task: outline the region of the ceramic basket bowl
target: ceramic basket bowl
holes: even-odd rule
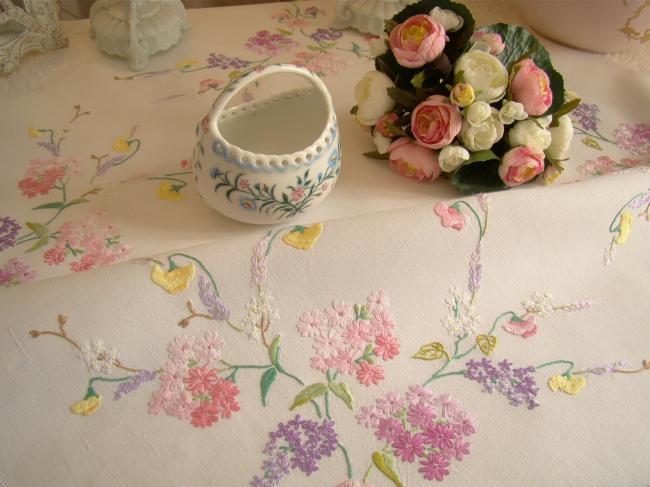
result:
[[[193,157],[196,187],[203,200],[211,207],[227,217],[248,223],[269,224],[285,221],[321,203],[330,192],[339,174],[341,157],[337,122],[330,94],[319,77],[306,69],[292,65],[273,65],[241,77],[217,98],[210,112],[197,127],[197,142]],[[263,77],[281,73],[298,75],[310,81],[310,87],[289,89],[271,97],[242,104],[226,109],[227,104],[241,89]]]

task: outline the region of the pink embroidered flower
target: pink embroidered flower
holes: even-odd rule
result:
[[[384,333],[376,338],[374,352],[376,355],[380,357],[384,360],[390,360],[399,354],[400,347],[398,342],[396,338],[392,335],[388,333]]]
[[[233,412],[236,412],[240,410],[240,406],[235,398],[240,392],[237,386],[230,380],[219,378],[216,383],[212,387],[210,391],[212,398],[212,403],[217,405],[220,414],[222,418],[229,418]]]
[[[362,406],[359,411],[355,417],[358,423],[363,426],[369,428],[369,427],[373,428],[377,427],[382,416],[381,412],[374,406]]]
[[[419,104],[413,111],[411,117],[411,128],[413,135],[419,144],[430,149],[440,149],[450,144],[456,136],[460,133],[463,120],[459,108],[451,102],[449,98],[439,95],[432,95],[424,101]]]
[[[426,402],[419,402],[419,403],[410,405],[407,416],[409,422],[414,426],[425,429],[437,418],[437,414],[433,406]]]
[[[418,144],[408,137],[402,137],[392,142],[388,148],[390,164],[391,168],[406,177],[418,180],[422,182],[426,182],[434,180],[440,175],[441,171],[438,161],[438,155],[432,150]]]
[[[255,36],[250,37],[245,44],[245,47],[251,51],[261,56],[272,56],[282,52],[287,52],[296,47],[299,47],[297,43],[287,36],[279,34],[273,34],[266,30],[262,30],[257,32]]]
[[[209,78],[201,81],[200,82],[199,93],[203,93],[210,90],[211,89],[217,88],[224,82],[218,79]]]
[[[520,336],[523,338],[527,338],[536,334],[538,329],[535,316],[531,315],[524,320],[522,320],[517,317],[512,317],[502,328],[509,333]]]
[[[392,315],[389,311],[375,307],[371,321],[373,332],[375,335],[390,334],[396,325]]]
[[[296,53],[292,64],[304,67],[314,72],[320,76],[335,75],[347,68],[349,63],[346,59],[331,52],[313,52],[300,52]]]
[[[334,359],[334,366],[341,374],[350,374],[354,371],[355,367],[354,361],[358,355],[357,351],[350,349],[345,348],[343,349],[339,349],[337,355]]]
[[[430,453],[425,459],[420,461],[421,466],[418,470],[426,480],[433,480],[442,481],[449,472],[448,468],[450,463],[442,453]]]
[[[380,418],[378,424],[375,434],[378,439],[391,443],[400,435],[404,432],[404,428],[402,422],[394,418]]]
[[[174,362],[186,362],[195,358],[196,355],[195,350],[195,337],[193,336],[179,335],[168,345],[167,349],[170,359]]]
[[[163,410],[164,404],[164,400],[161,391],[157,391],[152,394],[152,396],[148,404],[148,410],[149,414],[158,415]]]
[[[454,447],[453,452],[454,450],[454,456],[457,461],[461,461],[466,456],[470,454],[469,446],[470,446],[468,442],[464,442],[461,438],[457,438]]]
[[[327,323],[326,317],[318,310],[313,310],[313,311],[302,313],[299,319],[297,326],[300,336],[314,338],[320,336],[323,332]]]
[[[407,399],[412,406],[423,403],[431,403],[433,396],[433,392],[429,389],[420,385],[411,385],[406,395]]]
[[[364,361],[356,365],[356,376],[358,381],[362,384],[366,386],[370,386],[372,382],[372,384],[377,385],[380,381],[384,379],[384,371],[382,365],[374,365],[366,361]]]
[[[395,456],[406,462],[410,463],[414,462],[416,457],[424,456],[424,442],[421,434],[412,435],[410,432],[406,431],[396,437],[392,444],[395,449]]]
[[[459,435],[468,436],[472,435],[476,432],[477,422],[476,417],[466,412],[461,410],[452,415],[450,422],[453,428]]]
[[[306,20],[293,18],[287,21],[286,24],[289,28],[293,29],[297,29],[304,28],[309,26],[309,24]]]
[[[311,367],[324,373],[327,371],[328,367],[327,361],[322,356],[318,355],[311,357],[310,362]]]
[[[365,344],[372,342],[374,335],[370,325],[369,325],[367,321],[355,320],[347,326],[343,334],[343,338],[344,342],[357,349],[362,349]]]
[[[184,379],[187,389],[194,394],[202,394],[210,390],[213,385],[215,385],[218,377],[216,369],[210,369],[206,366],[202,367],[198,367],[189,369],[189,376]]]
[[[553,94],[550,85],[550,81],[546,72],[537,66],[532,59],[524,59],[513,66],[512,71],[514,73],[511,78],[509,90],[515,102],[522,103],[526,112],[532,116],[541,116],[549,109],[553,101]]]
[[[195,349],[198,355],[197,359],[208,364],[215,362],[221,358],[222,354],[222,350],[225,344],[216,331],[206,331],[203,337],[201,337],[196,340]]]
[[[57,246],[47,250],[43,255],[43,261],[49,265],[56,265],[62,263],[65,259],[66,253],[66,249],[63,247]]]
[[[344,345],[339,330],[330,328],[319,336],[314,338],[313,349],[324,357],[332,357],[337,355],[339,349],[344,347]]]
[[[439,201],[434,207],[434,213],[440,218],[442,226],[458,231],[462,230],[469,220],[468,216],[453,205],[449,206]]]
[[[373,311],[377,310],[379,312],[384,310],[383,308],[390,306],[390,298],[386,292],[382,290],[371,293],[367,299],[367,306],[368,310]]]
[[[86,254],[78,261],[72,262],[70,266],[71,270],[75,272],[79,272],[89,270],[96,266],[96,259],[95,255],[91,254]]]
[[[379,398],[376,400],[377,408],[385,414],[397,414],[403,408],[405,403],[404,398],[402,394],[393,392],[388,392],[385,398]]]
[[[327,309],[326,311],[330,325],[331,326],[345,327],[354,317],[352,306],[340,300],[333,300],[331,309]]]
[[[304,196],[305,192],[304,193],[304,189],[302,186],[298,186],[291,192],[290,197],[293,202],[297,202],[301,200]]]
[[[449,425],[440,423],[426,429],[423,434],[424,441],[434,448],[450,448],[453,446],[456,434]]]
[[[447,393],[441,393],[432,399],[433,404],[440,408],[443,416],[448,417],[452,416],[460,410],[460,405],[458,401],[454,399]]]
[[[207,401],[201,401],[201,405],[192,411],[191,415],[192,417],[192,425],[196,427],[206,428],[212,426],[212,424],[219,420],[219,414],[217,406],[211,404]]]
[[[444,27],[430,16],[422,14],[413,16],[403,23],[396,26],[392,29],[389,38],[389,45],[399,64],[408,68],[418,68],[434,60],[442,53],[445,46],[446,36]]]

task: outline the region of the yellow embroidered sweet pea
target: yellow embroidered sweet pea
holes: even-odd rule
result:
[[[40,130],[33,127],[29,127],[27,130],[28,136],[34,138],[40,137],[42,135],[43,131]]]
[[[618,245],[622,245],[626,243],[629,237],[630,232],[631,232],[633,216],[630,212],[623,212],[620,217],[620,221],[618,229],[619,233],[614,242]]]
[[[193,66],[199,63],[199,61],[194,59],[191,59],[187,60],[183,60],[176,64],[176,68],[179,69],[188,68]]]
[[[285,235],[282,240],[286,244],[301,250],[308,250],[312,248],[321,234],[324,227],[322,223],[318,223],[309,227],[297,227]]]
[[[124,136],[119,136],[121,137],[116,138],[114,142],[113,143],[112,148],[114,152],[124,153],[129,151],[130,149],[130,145],[129,143]]]
[[[78,415],[88,416],[96,412],[100,408],[102,400],[102,397],[98,395],[93,395],[85,399],[79,401],[72,406],[71,407],[71,412]]]
[[[552,391],[557,392],[558,390],[570,395],[577,395],[586,385],[586,381],[585,377],[581,375],[579,376],[574,375],[570,377],[568,377],[561,375],[550,376],[548,380],[548,386]]]
[[[180,201],[184,199],[184,195],[178,191],[174,190],[172,184],[167,181],[161,182],[156,191],[157,197],[162,200],[175,201]]]
[[[187,289],[195,274],[195,267],[193,263],[186,266],[177,267],[169,271],[164,271],[159,264],[154,264],[151,270],[151,278],[153,282],[171,294],[177,294]]]

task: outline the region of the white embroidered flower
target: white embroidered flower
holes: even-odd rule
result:
[[[274,298],[269,291],[262,291],[256,298],[252,298],[246,306],[246,314],[243,321],[246,334],[250,339],[258,340],[261,338],[260,329],[261,325],[267,328],[276,323],[280,319],[277,307],[274,303]]]
[[[453,287],[450,291],[450,296],[445,301],[447,309],[447,313],[441,320],[442,324],[447,330],[450,335],[460,338],[468,334],[475,333],[482,324],[481,318],[477,315],[471,302],[471,297],[469,293]]]
[[[101,339],[96,339],[82,346],[81,353],[84,360],[89,371],[110,375],[114,366],[119,353],[116,347],[112,346],[106,347]]]
[[[372,311],[378,308],[386,308],[390,306],[390,297],[385,291],[381,290],[376,292],[372,292],[367,299],[367,308]]]
[[[554,308],[551,295],[547,293],[535,291],[529,296],[527,300],[522,302],[522,305],[527,313],[533,314],[541,317],[545,317],[549,314],[554,311]]]
[[[615,251],[615,247],[616,246],[612,245],[610,247],[606,249],[603,257],[605,266],[608,266],[613,262],[614,258]]]

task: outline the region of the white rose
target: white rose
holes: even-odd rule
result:
[[[567,115],[563,115],[558,119],[559,125],[556,127],[551,127],[548,129],[551,135],[551,143],[545,151],[547,157],[558,161],[566,159],[567,154],[574,132],[573,126],[570,117]]]
[[[373,139],[376,147],[379,154],[384,154],[388,152],[388,147],[392,144],[392,139],[384,136],[376,129]]]
[[[463,111],[463,114],[468,123],[473,126],[479,126],[492,115],[492,107],[487,103],[480,101],[478,101],[469,106],[466,110]]]
[[[388,112],[395,106],[395,101],[387,94],[387,89],[395,86],[389,77],[380,71],[374,71],[367,72],[357,84],[355,88],[355,97],[357,102],[358,108],[356,115],[358,122],[367,126],[372,126],[376,124],[378,118]]]
[[[460,135],[462,141],[464,145],[468,150],[473,152],[490,149],[493,145],[503,137],[504,131],[504,125],[499,119],[497,110],[491,107],[491,116],[485,120],[478,126],[473,126],[465,119],[462,125]]]
[[[388,49],[387,42],[388,39],[385,33],[381,33],[383,34],[377,39],[372,39],[369,43],[370,50],[371,56],[376,57],[380,56],[387,52]]]
[[[501,122],[507,125],[512,124],[516,120],[520,121],[528,118],[528,114],[525,111],[523,104],[513,101],[509,101],[503,105],[499,112],[499,118]]]
[[[539,127],[537,119],[530,118],[523,121],[517,122],[511,129],[509,133],[509,144],[511,147],[522,146],[526,146],[541,151],[547,150],[551,142],[551,133],[545,128]]]
[[[456,83],[463,82],[471,85],[474,89],[477,101],[484,101],[492,103],[501,99],[505,95],[509,80],[508,72],[504,65],[494,56],[486,52],[475,50],[466,53],[459,57],[455,64],[454,73]]]
[[[461,165],[462,163],[470,158],[468,150],[461,146],[455,145],[448,145],[441,150],[438,156],[438,161],[442,171],[447,172],[453,171]]]
[[[443,26],[446,32],[454,32],[462,28],[464,23],[464,19],[460,16],[450,10],[442,9],[440,7],[436,7],[429,12],[430,16]]]

